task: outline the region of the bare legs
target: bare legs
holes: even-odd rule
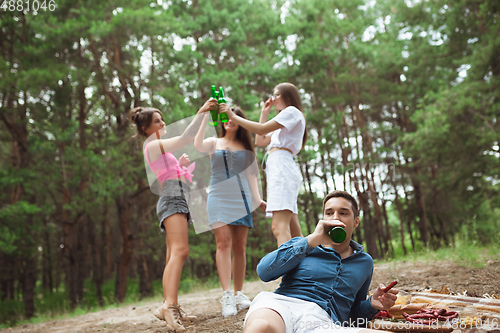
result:
[[[235,292],[242,291],[246,268],[246,246],[248,230],[248,227],[240,225],[229,225],[220,223],[214,230],[217,248],[216,253],[216,262],[221,286],[224,291],[230,289],[231,281],[231,274],[232,272]],[[231,250],[233,254],[233,260],[231,260]]]
[[[292,238],[302,236],[302,234],[299,223],[297,214],[293,214],[291,210],[283,210],[279,211],[273,211],[272,225],[272,229],[273,233],[277,240],[278,247]]]
[[[223,291],[230,289],[231,279],[231,233],[228,225],[224,225],[214,229],[214,233],[216,241],[216,264],[221,285]]]
[[[282,318],[278,313],[271,309],[267,308],[261,308],[256,310],[250,315],[246,321],[243,331],[243,333],[286,333],[286,327],[284,322]],[[390,333],[386,331],[368,329],[363,329],[357,333]],[[330,328],[322,329],[321,328],[314,331],[320,333],[325,333],[335,331]],[[354,332],[358,330],[355,328],[350,329]]]
[[[233,254],[232,268],[233,274],[233,280],[234,288],[235,292],[243,290],[243,284],[245,276],[247,260],[246,262],[246,247],[248,230],[249,228],[245,226],[230,226],[232,233],[232,246],[231,246]]]
[[[164,270],[162,282],[164,297],[166,304],[178,304],[178,291],[183,265],[189,254],[188,233],[188,225],[186,215],[182,213],[177,213],[166,218],[163,222],[163,224],[166,230],[167,258],[166,265]]]
[[[290,221],[290,224],[291,238],[297,237],[301,237],[303,236],[299,222],[298,218],[298,214],[292,214]]]
[[[271,309],[267,308],[260,308],[251,313],[246,322],[243,333],[286,333],[286,327],[284,322],[282,318],[278,313]]]

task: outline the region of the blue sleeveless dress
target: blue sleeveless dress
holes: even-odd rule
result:
[[[217,222],[221,222],[233,225],[244,225],[250,228],[253,228],[252,213],[252,206],[251,195],[245,171],[255,158],[255,156],[251,151],[241,150],[232,151],[228,149],[224,150],[216,149],[212,155],[211,160],[211,176],[210,187],[207,202],[208,221],[210,225]]]

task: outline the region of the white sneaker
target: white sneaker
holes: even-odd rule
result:
[[[235,297],[236,302],[236,306],[238,311],[249,308],[251,304],[251,300],[245,295],[240,291],[238,291]]]
[[[223,317],[226,317],[234,315],[237,315],[236,300],[233,294],[230,290],[227,290],[223,292],[222,300],[221,298],[220,302],[222,305],[222,313]]]

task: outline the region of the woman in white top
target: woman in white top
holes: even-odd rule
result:
[[[297,200],[302,178],[300,170],[292,158],[304,147],[307,137],[306,122],[302,109],[302,105],[298,89],[292,83],[280,83],[274,89],[273,99],[268,99],[264,104],[259,122],[254,122],[243,118],[233,113],[227,105],[221,103],[219,111],[227,113],[230,120],[256,134],[255,146],[269,146],[270,154],[266,163],[267,187],[267,210],[268,216],[272,216],[272,230],[279,246],[294,237],[302,236],[298,218]],[[267,121],[273,103],[278,113],[273,119]]]

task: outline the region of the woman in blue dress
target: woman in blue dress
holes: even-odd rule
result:
[[[220,138],[204,138],[205,127],[208,122],[208,115],[206,115],[203,123],[195,138],[194,143],[195,148],[201,152],[210,154],[211,162],[211,171],[210,189],[207,200],[208,223],[213,229],[216,241],[216,263],[223,294],[221,301],[222,307],[222,313],[224,317],[236,315],[237,311],[248,308],[251,302],[247,296],[242,293],[246,267],[246,246],[248,230],[253,227],[252,215],[253,207],[259,207],[265,212],[266,203],[261,199],[258,189],[258,170],[251,135],[247,130],[231,121],[223,123]],[[242,117],[246,118],[243,112],[237,108],[232,108],[233,112]],[[234,294],[231,290],[231,272],[233,277]],[[233,256],[231,261],[231,251]]]

